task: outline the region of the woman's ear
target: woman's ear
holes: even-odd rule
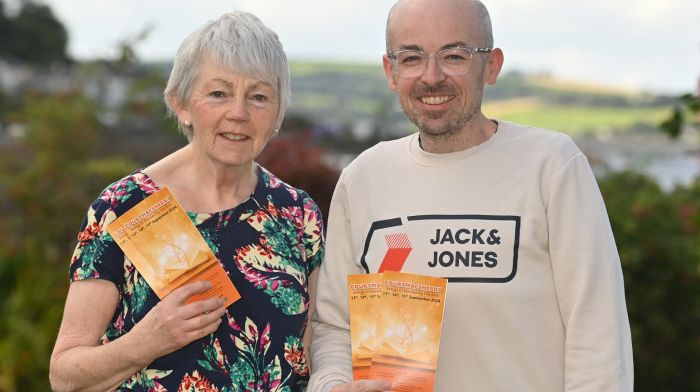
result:
[[[177,121],[182,124],[188,127],[191,125],[191,116],[189,110],[178,102],[172,94],[167,95],[167,99],[174,111],[177,117]]]

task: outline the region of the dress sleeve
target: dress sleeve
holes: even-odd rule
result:
[[[105,229],[116,217],[115,213],[108,203],[98,197],[91,205],[81,226],[77,239],[77,245],[70,262],[70,282],[87,279],[104,279],[112,282],[118,286],[124,282],[124,254]]]
[[[342,174],[332,198],[328,220],[328,235],[325,258],[320,268],[316,299],[316,313],[312,320],[313,333],[311,346],[312,372],[307,391],[314,392],[325,392],[337,384],[352,381],[352,375],[347,288],[347,275],[364,272],[353,263],[351,249],[352,239],[350,233],[346,191]]]
[[[324,255],[324,240],[325,242],[323,219],[321,212],[317,205],[309,196],[305,196],[303,200],[304,206],[304,247],[305,257],[307,261],[308,274],[321,265]]]
[[[633,391],[633,368],[630,330],[626,307],[622,272],[618,253],[604,203],[593,174],[585,156],[579,152],[573,156],[552,176],[547,211],[550,256],[553,269],[558,302],[566,333],[564,352],[565,391]]]

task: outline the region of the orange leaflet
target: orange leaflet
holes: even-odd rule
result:
[[[239,299],[240,295],[213,253],[181,206],[168,189],[165,188],[154,193],[112,222],[106,229],[124,252],[127,257],[154,291],[161,299],[180,286],[197,281],[209,281],[213,285],[210,289],[189,299],[187,303],[215,297],[226,297],[225,307]]]

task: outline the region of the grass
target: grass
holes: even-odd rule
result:
[[[302,107],[318,109],[329,109],[333,108],[337,105],[336,101],[337,97],[333,95],[329,94],[319,94],[308,93],[304,94],[300,94],[294,97],[293,105]]]
[[[643,124],[655,126],[662,122],[669,114],[671,108],[621,107],[560,106],[546,105],[535,98],[520,98],[508,100],[497,101],[483,104],[483,111],[487,116],[539,127],[561,131],[571,135],[578,135],[583,133],[604,131],[614,129],[626,129],[636,125]]]
[[[342,73],[344,72],[356,74],[364,74],[374,76],[383,76],[383,71],[380,65],[356,63],[340,63],[317,61],[291,61],[289,64],[290,72],[295,76],[307,76],[320,73],[332,72],[335,73]]]

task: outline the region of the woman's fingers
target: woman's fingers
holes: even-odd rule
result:
[[[168,298],[176,304],[184,304],[188,298],[196,294],[204,292],[212,287],[211,283],[207,281],[198,281],[180,287],[172,291],[166,298]]]
[[[211,312],[209,313],[205,313],[186,321],[183,326],[190,342],[208,335],[216,331],[221,323],[223,314],[219,315],[215,312]]]
[[[222,309],[225,302],[224,298],[219,297],[211,298],[206,300],[194,302],[181,306],[180,312],[181,316],[185,319],[192,318],[204,313],[210,313]]]

